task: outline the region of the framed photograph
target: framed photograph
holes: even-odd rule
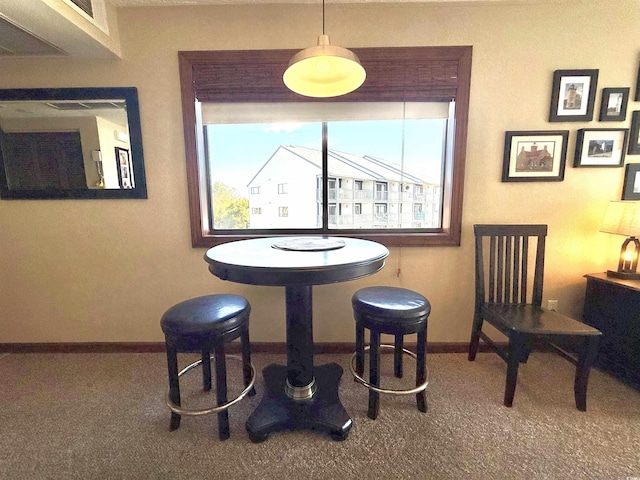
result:
[[[592,69],[590,70],[556,70],[554,73],[549,120],[551,122],[582,121],[591,121],[593,118],[593,114],[598,75],[598,69]]]
[[[631,127],[629,137],[628,149],[627,153],[631,155],[632,154],[640,154],[640,137],[639,133],[640,129],[640,111],[633,111],[632,116]]]
[[[640,164],[627,164],[625,170],[624,185],[621,200],[640,200]]]
[[[628,129],[579,129],[577,133],[575,154],[573,167],[621,167],[624,163],[625,150],[628,137]]]
[[[569,131],[506,131],[502,177],[503,182],[559,181],[564,180],[564,176]]]
[[[624,121],[626,118],[626,112],[629,95],[629,88],[603,88],[600,110],[599,121]]]
[[[132,164],[130,156],[129,150],[118,147],[115,147],[115,154],[116,158],[119,184],[122,189],[131,189],[135,187]]]

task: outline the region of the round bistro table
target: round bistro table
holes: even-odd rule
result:
[[[208,250],[204,256],[211,273],[221,279],[244,284],[285,287],[286,303],[286,338],[287,366],[272,364],[263,369],[265,392],[259,404],[246,422],[247,431],[251,440],[256,443],[265,440],[272,431],[310,429],[326,432],[335,440],[345,440],[353,422],[338,398],[338,385],[344,369],[337,364],[331,363],[314,367],[314,357],[312,326],[312,286],[348,281],[374,274],[382,268],[389,253],[386,247],[371,241],[341,237],[272,237],[236,241],[220,244]]]

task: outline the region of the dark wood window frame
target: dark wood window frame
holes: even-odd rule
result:
[[[442,228],[426,232],[375,232],[355,235],[331,229],[330,236],[348,235],[376,241],[389,246],[460,246],[464,174],[469,101],[472,50],[470,46],[450,47],[402,47],[353,49],[367,72],[367,78],[362,87],[346,96],[333,99],[306,99],[289,91],[282,82],[282,74],[295,50],[215,51],[201,51],[179,52],[179,59],[192,243],[193,247],[208,247],[229,241],[271,235],[264,232],[217,233],[208,228],[207,186],[205,166],[200,164],[198,152],[202,149],[202,133],[198,127],[196,102],[246,102],[397,101],[456,101],[453,161],[448,163],[443,187]]]

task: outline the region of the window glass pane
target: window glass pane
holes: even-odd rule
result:
[[[309,109],[308,105],[292,104],[270,104],[268,109],[260,104],[210,104],[203,104],[207,182],[209,200],[210,222],[214,230],[341,229],[370,229],[425,230],[441,228],[443,174],[445,170],[445,144],[449,110],[449,102],[377,102],[320,104],[321,108]],[[322,172],[322,124],[327,125],[328,171]],[[327,225],[323,225],[323,183],[327,185]],[[267,117],[276,118],[278,122],[266,122]]]
[[[329,158],[329,175],[337,179],[340,185],[335,198],[340,202],[340,214],[329,225],[329,229],[436,229],[441,227],[443,173],[445,169],[445,147],[447,119],[413,119],[330,122],[328,126]]]
[[[316,179],[321,177],[321,123],[275,123],[241,124],[206,124],[206,159],[208,167],[214,230],[310,228],[317,228],[316,205]]]

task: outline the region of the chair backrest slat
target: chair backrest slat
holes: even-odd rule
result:
[[[495,272],[496,260],[495,262],[496,254],[495,250],[496,248],[496,241],[495,237],[491,237],[490,242],[490,250],[489,273],[489,297],[490,301],[495,301],[495,283],[494,279],[496,274]],[[480,248],[482,248],[482,240],[480,237]]]
[[[529,243],[529,237],[523,237],[522,272],[521,276],[522,280],[522,287],[521,294],[520,303],[526,303],[526,294],[528,283],[528,263],[529,251],[528,247]]]
[[[502,303],[511,303],[511,293],[512,274],[513,272],[511,259],[512,257],[512,247],[513,237],[509,236],[504,237],[505,245],[504,259],[505,268],[504,273],[502,277],[504,280],[504,295]]]
[[[542,297],[545,239],[548,230],[546,225],[474,225],[476,252],[476,303],[481,302],[519,304],[532,303],[536,305],[541,305]],[[531,253],[535,253],[535,267],[532,280],[530,277],[529,260]],[[483,239],[487,239],[488,254],[486,259]],[[530,252],[531,241],[536,243],[535,252]],[[533,280],[533,286],[529,296],[529,285]],[[485,265],[488,266],[488,275],[485,276]]]
[[[504,237],[497,237],[497,253],[496,251],[498,262],[496,276],[492,281],[496,283],[496,302],[503,302],[504,297],[503,288],[503,281],[505,268],[504,263]]]
[[[515,236],[513,239],[513,285],[511,299],[512,302],[516,302],[518,298],[518,294],[522,285],[522,280],[520,276],[521,270],[520,266],[521,258],[521,245],[523,237],[519,236]]]

